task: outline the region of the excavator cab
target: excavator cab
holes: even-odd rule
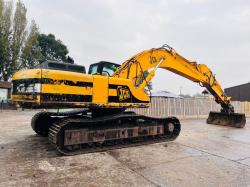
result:
[[[117,69],[120,65],[112,62],[103,61],[99,61],[101,62],[95,63],[90,65],[89,69],[88,74],[97,75],[110,76],[114,75],[113,74]]]

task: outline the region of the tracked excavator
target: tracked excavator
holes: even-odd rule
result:
[[[211,70],[205,65],[190,61],[178,54],[174,49],[167,45],[164,46],[144,51],[135,55],[120,65],[113,63],[104,61],[91,65],[87,75],[84,67],[80,68],[85,71],[75,71],[80,67],[70,67],[70,66],[62,68],[63,64],[51,65],[52,68],[48,68],[42,67],[34,69],[22,70],[15,73],[12,81],[13,85],[12,98],[13,102],[24,108],[74,108],[74,110],[59,112],[61,111],[53,112],[43,111],[38,113],[32,118],[31,125],[33,129],[38,135],[47,136],[49,140],[59,152],[65,155],[70,155],[108,150],[113,149],[165,141],[171,141],[177,138],[181,129],[180,121],[175,117],[168,117],[156,118],[125,111],[129,108],[149,107],[150,102],[149,83],[154,76],[157,69],[162,68],[186,78],[206,88],[214,97],[216,102],[221,105],[221,112],[210,112],[207,123],[212,124],[229,126],[241,128],[245,126],[246,121],[245,114],[235,113],[234,108],[230,102],[230,97],[226,96]]]

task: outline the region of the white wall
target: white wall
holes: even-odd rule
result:
[[[168,98],[158,97],[155,97],[151,98],[151,104],[149,108],[142,108],[128,109],[134,111],[139,114],[156,117],[175,116],[181,119],[186,118],[200,118],[204,117],[208,115],[210,111],[220,111],[220,105],[216,103],[213,99],[205,98]],[[232,104],[235,108],[235,112],[241,113],[245,113],[246,115],[250,115],[250,102],[245,102],[233,101]]]
[[[6,102],[8,98],[7,99],[8,95],[8,89],[6,89],[0,88],[0,103],[3,99],[5,103]]]

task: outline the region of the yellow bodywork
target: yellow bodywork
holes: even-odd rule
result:
[[[26,79],[38,79],[42,82],[39,93],[37,94],[32,93],[28,94],[12,93],[12,101],[22,105],[24,103],[32,103],[32,106],[37,107],[42,106],[40,107],[56,108],[60,107],[64,108],[79,107],[149,107],[149,97],[144,90],[139,90],[134,87],[131,80],[127,79],[123,79],[98,75],[91,75],[80,73],[64,71],[44,69],[32,69],[28,70],[18,71],[12,78],[13,83],[16,81]],[[68,99],[63,97],[59,100],[46,100],[46,101],[41,98],[41,94],[46,94],[69,95],[73,97],[82,96],[91,98],[91,100],[86,99],[86,101],[68,101]],[[109,101],[109,98],[118,97],[119,93],[119,98],[117,102],[113,102]],[[128,102],[132,96],[141,102]],[[128,87],[130,92],[129,94],[122,92],[124,87]],[[110,88],[110,85],[117,85],[118,88]],[[84,83],[85,85],[78,86],[79,83]],[[54,80],[50,82],[45,80]],[[71,84],[67,84],[67,80]],[[121,102],[126,100],[128,101],[126,102]]]
[[[216,98],[216,102],[220,103],[223,107],[230,107],[230,98],[225,95],[220,85],[216,80],[215,77],[209,68],[203,64],[199,64],[190,61],[181,56],[168,46],[162,46],[164,47],[144,51],[134,56],[130,59],[124,62],[112,76],[110,77],[98,75],[91,75],[80,73],[64,71],[44,69],[35,69],[19,71],[13,77],[13,83],[23,80],[34,79],[35,83],[37,82],[41,83],[40,90],[35,93],[27,93],[23,94],[22,91],[13,91],[12,100],[19,104],[23,104],[32,103],[32,106],[39,107],[51,107],[55,108],[64,107],[126,107],[148,107],[150,100],[147,91],[145,91],[149,81],[154,77],[157,68],[162,68],[178,74],[207,88],[210,92]]]
[[[192,81],[200,84],[200,86],[206,87],[210,92],[218,101],[226,103],[230,103],[230,98],[225,95],[220,85],[213,74],[211,70],[204,64],[198,64],[195,62],[190,61],[178,54],[175,50],[170,47],[166,45],[160,48],[152,49],[144,51],[134,56],[130,59],[123,63],[119,68],[113,75],[115,77],[122,78],[126,78],[132,80],[134,84],[139,88],[143,89],[147,84],[154,76],[157,68],[160,68],[168,70]]]

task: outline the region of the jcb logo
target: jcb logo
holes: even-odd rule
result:
[[[118,86],[117,89],[119,100],[120,101],[122,101],[130,98],[131,96],[130,97],[130,92],[128,88],[120,86]]]
[[[157,63],[157,59],[154,57],[150,57],[150,63],[153,64]]]

